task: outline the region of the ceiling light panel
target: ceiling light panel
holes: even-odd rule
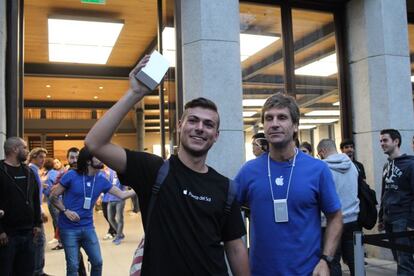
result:
[[[314,110],[304,114],[306,115],[304,116],[338,116],[340,115],[340,111],[338,110]]]
[[[248,106],[251,107],[251,106],[256,107],[262,107],[264,104],[266,100],[267,99],[244,99],[243,102],[243,106],[248,107]]]
[[[334,123],[338,121],[340,119],[336,118],[320,118],[316,119],[306,118],[300,118],[300,124],[325,124]]]
[[[80,20],[68,19],[48,18],[49,52],[49,60],[56,62],[69,62],[78,63],[101,64],[106,64],[112,50],[124,25],[122,22],[104,22]]]
[[[316,128],[316,125],[299,125],[299,129],[301,130],[310,129]]]
[[[320,59],[319,59],[307,65],[301,67],[297,69],[295,69],[295,74],[297,75],[314,76],[321,76],[325,77],[330,76],[337,73],[337,68],[336,55],[335,53]]]

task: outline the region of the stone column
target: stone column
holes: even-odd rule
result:
[[[402,133],[402,152],[411,153],[411,138],[414,132],[413,123],[414,116],[412,91],[410,79],[410,64],[408,40],[406,0],[352,0],[347,5],[347,11],[348,61],[350,72],[350,86],[353,111],[353,129],[356,146],[357,159],[363,163],[366,169],[368,183],[376,189],[378,200],[381,193],[381,186],[382,166],[387,161],[379,145],[379,133],[382,128],[396,128]],[[372,248],[371,253],[378,256],[382,256],[390,250],[380,250]]]
[[[220,137],[208,154],[208,164],[223,174],[233,178],[245,160],[245,156],[242,111],[242,89],[239,40],[239,2],[235,0],[181,0],[182,43],[183,81],[183,97],[184,103],[196,97],[205,97],[217,103],[221,120],[220,127]]]
[[[3,145],[6,138],[6,107],[5,100],[6,95],[5,88],[5,75],[6,75],[5,71],[6,49],[6,35],[7,37],[6,30],[6,0],[0,0],[0,159],[3,159],[4,157]]]

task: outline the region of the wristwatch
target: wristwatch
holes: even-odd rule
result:
[[[67,208],[63,208],[65,209],[61,210],[62,213],[66,213],[64,212],[67,211]]]
[[[321,259],[325,261],[328,265],[329,266],[333,263],[334,257],[326,255],[322,254],[324,255],[321,255]]]

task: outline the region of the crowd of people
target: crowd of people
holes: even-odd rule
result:
[[[363,229],[358,222],[359,205],[358,184],[360,179],[366,179],[364,166],[355,159],[355,143],[351,140],[344,140],[340,145],[340,154],[333,139],[322,139],[315,148],[308,142],[298,143],[300,111],[294,98],[281,93],[269,96],[262,109],[263,133],[254,134],[252,144],[256,158],[245,163],[232,181],[206,164],[207,154],[219,137],[220,118],[216,105],[206,98],[197,98],[186,103],[178,128],[180,134],[178,153],[165,160],[153,154],[129,150],[112,143],[111,139],[122,120],[134,105],[152,92],[133,77],[149,61],[146,55],[130,74],[130,87],[124,96],[103,115],[86,136],[84,149],[68,149],[68,168],[62,168],[57,161],[46,159],[47,151],[39,147],[28,153],[26,141],[17,137],[8,138],[4,145],[5,159],[0,162],[0,275],[47,275],[44,271],[44,223],[48,220],[41,206],[42,195],[46,195],[58,245],[65,251],[67,275],[83,275],[80,248],[84,249],[91,264],[91,275],[102,275],[102,258],[98,239],[93,222],[93,209],[100,196],[110,225],[108,233],[116,245],[124,239],[123,226],[124,199],[138,196],[145,233],[145,241],[141,275],[228,275],[228,265],[233,275],[341,275],[341,258],[354,276],[352,232]],[[389,161],[384,167],[378,230],[393,233],[413,229],[414,219],[414,157],[400,153],[401,135],[396,129],[383,129],[380,134],[380,144]],[[398,275],[414,275],[413,255],[399,251],[393,251],[398,267]],[[249,251],[242,238],[247,234],[240,210],[242,205],[249,209]],[[166,161],[168,168],[161,187],[158,182],[160,172]],[[397,238],[396,242],[412,246],[412,238]],[[42,180],[40,170],[45,167]]]

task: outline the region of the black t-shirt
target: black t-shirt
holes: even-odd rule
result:
[[[27,171],[21,166],[16,167],[8,165],[9,164],[4,163],[4,164],[7,168],[7,171],[9,175],[13,178],[19,190],[21,190],[26,197],[27,195]]]
[[[209,167],[208,173],[198,173],[185,166],[176,156],[171,156],[170,161],[170,169],[165,181],[162,186],[152,211],[149,229],[146,229],[145,251],[142,271],[142,275],[228,275],[227,269],[224,259],[224,251],[221,241],[229,241],[240,238],[245,234],[245,230],[238,203],[234,200],[230,214],[225,215],[224,211],[229,185],[228,179]],[[146,223],[149,200],[151,195],[151,190],[163,161],[160,157],[142,152],[127,151],[127,169],[125,173],[119,175],[122,183],[132,187],[138,195],[144,223]]]

